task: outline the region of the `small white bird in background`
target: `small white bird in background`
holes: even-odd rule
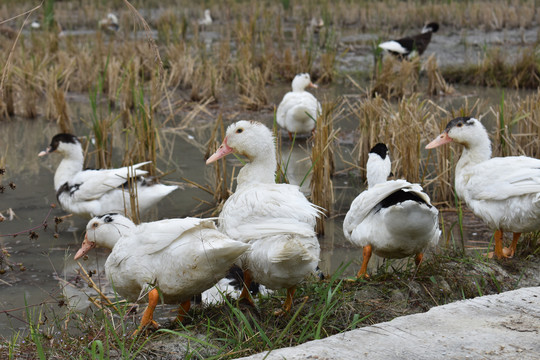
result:
[[[385,144],[379,143],[371,149],[366,167],[367,171],[368,189],[357,196],[352,203],[343,223],[344,236],[355,245],[363,248],[363,260],[361,268],[357,274],[357,278],[367,276],[367,266],[372,252],[382,257],[389,258],[402,258],[414,255],[417,266],[422,262],[424,250],[429,246],[435,246],[439,240],[440,234],[438,220],[438,211],[431,203],[428,195],[424,193],[420,185],[410,183],[405,180],[386,180],[391,172],[391,164],[388,150]]]
[[[432,34],[438,31],[439,27],[439,23],[432,22],[424,26],[420,34],[395,40],[386,41],[378,45],[381,48],[389,52],[400,59],[406,58],[407,59],[422,55],[427,48],[431,40]]]
[[[106,18],[102,19],[98,22],[98,28],[103,31],[109,34],[113,34],[117,32],[119,29],[119,23],[118,19],[116,15],[112,13],[109,13]]]
[[[213,21],[209,9],[205,9],[203,18],[202,18],[198,20],[198,24],[201,26],[206,26],[211,25]]]
[[[89,222],[86,228],[86,235],[81,247],[75,256],[75,260],[80,259],[96,246],[105,247],[112,250],[105,263],[105,272],[113,288],[123,297],[131,301],[137,301],[143,294],[148,293],[148,305],[142,317],[138,331],[148,325],[159,327],[153,319],[153,314],[161,295],[164,302],[168,304],[181,304],[176,320],[181,322],[191,306],[190,299],[208,289],[224,276],[233,264],[251,245],[232,240],[218,231],[213,221],[196,218],[172,219],[143,223],[136,225],[129,219],[119,214],[110,213],[94,217]]]
[[[324,26],[324,21],[321,17],[317,17],[313,16],[311,20],[309,25],[309,29],[315,34],[318,34],[320,31]]]
[[[129,217],[132,213],[129,191],[127,185],[128,179],[136,182],[137,190],[137,203],[140,213],[143,213],[170,193],[179,187],[175,185],[167,185],[155,183],[152,179],[141,177],[148,172],[139,168],[151,162],[145,162],[125,167],[115,169],[83,170],[84,156],[81,144],[77,137],[71,134],[60,133],[54,136],[46,150],[39,153],[39,157],[54,153],[62,154],[63,158],[55,172],[54,183],[57,199],[64,210],[85,217],[90,217],[109,212],[126,213]]]
[[[497,258],[510,257],[514,255],[521,233],[532,232],[540,230],[540,159],[523,156],[512,156],[491,158],[491,143],[485,127],[476,119],[472,117],[458,117],[449,122],[441,135],[427,145],[425,149],[431,149],[447,143],[454,142],[464,147],[462,154],[456,165],[455,176],[455,189],[459,198],[464,201],[474,214],[482,219],[491,229],[495,230],[495,249],[494,253]],[[509,248],[503,247],[503,231],[513,231],[513,240]],[[490,258],[494,254],[489,252]]]
[[[227,128],[225,139],[216,152],[207,161],[207,165],[231,153],[241,154],[247,157],[248,161],[238,173],[236,191],[226,200],[219,217],[219,229],[225,234],[233,239],[251,244],[251,248],[240,260],[244,275],[245,287],[240,297],[252,302],[247,290],[253,280],[272,290],[287,289],[287,298],[278,314],[289,312],[291,308],[296,286],[306,278],[315,272],[319,260],[320,246],[314,229],[317,217],[321,216],[321,209],[309,202],[296,185],[274,183],[277,166],[275,144],[272,132],[263,124],[253,121],[238,121]]]
[[[276,121],[280,126],[288,131],[291,141],[294,134],[303,134],[310,133],[315,129],[317,118],[321,112],[321,105],[315,96],[304,90],[308,87],[318,88],[311,82],[310,75],[306,73],[302,73],[295,76],[292,82],[292,91],[286,93],[278,107],[276,115]]]

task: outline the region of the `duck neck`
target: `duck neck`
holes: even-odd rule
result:
[[[483,136],[479,136],[475,139],[475,143],[472,145],[468,144],[464,144],[464,149],[462,154],[456,166],[456,176],[466,170],[466,168],[481,163],[490,159],[492,153],[491,148],[491,144],[489,138],[487,134]]]
[[[368,170],[367,176],[368,184],[368,188],[371,188],[376,185],[380,183],[383,183],[387,181],[388,174],[386,174],[381,171],[372,171],[371,174]]]
[[[58,190],[64,184],[73,178],[78,172],[82,171],[83,167],[84,157],[81,146],[73,146],[72,151],[65,153],[64,157],[60,163],[55,173],[54,182],[55,190]]]
[[[273,142],[262,146],[259,153],[249,159],[250,160],[240,171],[237,178],[238,187],[251,183],[275,183],[275,174],[277,166],[276,154]]]
[[[108,236],[104,236],[106,237],[101,238],[98,244],[101,247],[106,248],[110,250],[114,250],[113,249],[120,238],[120,236],[112,237]]]
[[[368,189],[380,183],[383,183],[387,181],[388,177],[391,173],[391,164],[390,159],[388,155],[383,160],[379,155],[371,154],[370,152],[366,167],[366,174],[368,185]]]

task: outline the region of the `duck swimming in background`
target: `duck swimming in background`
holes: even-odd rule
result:
[[[231,238],[251,245],[251,249],[242,256],[240,260],[244,275],[245,287],[240,297],[251,301],[247,290],[253,280],[272,290],[287,288],[287,297],[282,310],[275,314],[280,314],[290,311],[296,286],[315,271],[319,260],[320,246],[314,229],[317,217],[321,215],[321,210],[306,199],[297,185],[275,184],[275,174],[277,166],[274,138],[271,131],[263,124],[253,121],[238,121],[227,128],[225,139],[217,151],[206,161],[207,165],[231,153],[247,156],[248,162],[240,171],[237,178],[237,188],[233,195],[227,199],[219,216],[219,229]]]
[[[540,159],[523,156],[512,156],[491,158],[491,144],[487,131],[480,121],[472,117],[458,117],[449,122],[442,134],[426,146],[427,150],[452,142],[458,143],[464,147],[463,153],[456,165],[455,176],[455,189],[459,198],[465,202],[475,215],[479,217],[491,228],[495,231],[495,257],[500,258],[513,257],[521,233],[536,231],[540,230]],[[503,231],[513,231],[513,240],[509,248],[503,247]]]
[[[372,252],[382,257],[389,258],[401,258],[416,255],[415,261],[418,267],[423,258],[423,253],[426,248],[437,244],[440,234],[438,222],[438,211],[431,203],[428,195],[423,192],[422,187],[418,184],[412,184],[404,180],[386,180],[391,172],[391,164],[388,150],[385,144],[379,143],[373,147],[370,151],[367,163],[367,172],[368,188],[354,199],[343,223],[344,236],[351,242],[357,246],[363,247],[363,260],[361,268],[357,274],[357,278],[367,276],[367,266]]]
[[[106,247],[112,250],[105,263],[105,272],[115,290],[123,297],[131,301],[136,301],[147,292],[149,301],[140,323],[139,330],[150,324],[157,328],[158,324],[153,319],[153,314],[161,294],[164,302],[168,304],[181,304],[177,318],[180,323],[191,306],[190,299],[213,286],[221,278],[225,275],[231,266],[251,245],[232,240],[218,231],[213,221],[196,218],[173,219],[137,224],[120,214],[110,213],[92,218],[87,225],[85,238],[80,249],[75,256],[75,260],[80,259],[96,246]]]
[[[308,87],[318,88],[311,82],[310,75],[306,73],[296,75],[292,82],[292,91],[287,93],[283,98],[277,109],[276,118],[277,123],[289,132],[289,137],[292,141],[292,135],[296,133],[303,134],[312,132],[316,125],[317,116],[321,113],[321,105],[315,97],[315,96],[304,90]]]
[[[115,212],[131,214],[131,208],[128,187],[124,186],[129,179],[135,179],[137,187],[137,201],[139,212],[143,213],[178,187],[155,183],[142,177],[148,172],[139,168],[151,162],[138,163],[132,166],[113,169],[89,170],[83,170],[84,155],[81,144],[77,137],[71,134],[62,133],[54,136],[46,150],[39,153],[40,157],[52,153],[64,155],[54,175],[54,184],[57,199],[64,210],[85,217],[90,217],[109,212]]]
[[[438,31],[439,27],[439,23],[432,22],[424,26],[421,33],[410,37],[405,37],[400,39],[387,41],[380,44],[378,46],[401,59],[405,58],[410,59],[416,56],[422,55],[427,48],[431,40],[432,34]]]
[[[103,19],[102,19],[98,22],[98,26],[99,30],[105,31],[107,33],[112,34],[116,33],[119,29],[119,22],[117,16],[113,13],[108,13],[107,17]]]

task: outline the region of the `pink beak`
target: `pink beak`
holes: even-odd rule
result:
[[[87,235],[86,233],[81,247],[77,252],[74,257],[75,261],[76,260],[84,256],[85,255],[92,249],[96,246],[96,243],[88,240]]]
[[[44,156],[50,153],[50,147],[48,147],[45,151],[41,151],[38,155],[40,157]]]
[[[310,83],[308,86],[308,87],[317,88],[318,88],[318,85],[314,84],[311,82]]]
[[[442,145],[453,141],[452,138],[449,137],[447,132],[445,131],[435,139],[427,145],[426,146],[425,148],[427,149],[431,149]]]
[[[227,137],[223,142],[214,154],[207,159],[206,164],[209,164],[216,161],[217,160],[224,157],[229,154],[234,152],[234,149],[228,146],[227,143]]]

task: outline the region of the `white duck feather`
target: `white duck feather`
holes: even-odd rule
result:
[[[317,118],[321,111],[321,106],[315,96],[304,90],[308,87],[318,87],[311,82],[309,74],[303,73],[295,76],[292,83],[292,91],[287,93],[283,98],[277,109],[276,118],[277,123],[291,134],[298,133],[302,134],[311,132],[315,127]]]
[[[148,172],[139,168],[151,162],[138,163],[132,166],[113,169],[89,170],[83,170],[84,157],[81,144],[75,135],[68,134],[57,134],[53,138],[48,148],[37,155],[42,156],[52,153],[59,153],[64,157],[58,166],[54,178],[54,186],[57,193],[57,198],[63,209],[81,216],[90,217],[109,212],[115,212],[124,213],[124,209],[127,209],[127,214],[131,214],[129,191],[121,188],[130,178],[136,180],[139,211],[142,213],[148,209],[177,188],[178,187],[154,183],[141,177]]]
[[[390,160],[387,147],[383,144],[377,144],[370,152],[367,164],[368,188],[354,199],[344,221],[343,228],[345,237],[354,244],[365,249],[362,267],[358,273],[358,277],[365,275],[371,251],[380,256],[388,258],[401,258],[416,254],[418,264],[421,260],[423,251],[428,247],[436,245],[440,235],[438,224],[438,210],[432,205],[428,196],[419,184],[413,184],[403,180],[386,180],[390,173]]]
[[[315,271],[319,258],[320,248],[314,229],[316,218],[321,214],[320,209],[310,203],[295,185],[275,183],[276,160],[274,139],[269,129],[261,123],[251,121],[240,121],[229,126],[223,144],[206,162],[210,163],[233,152],[247,156],[249,161],[240,171],[237,179],[238,183],[236,191],[225,203],[219,217],[219,229],[235,240],[251,244],[251,248],[241,259],[242,267],[250,272],[253,279],[271,289],[292,288]]]
[[[89,250],[97,246],[105,247],[112,250],[105,263],[105,271],[115,290],[122,296],[131,301],[137,301],[142,295],[154,287],[160,290],[165,303],[173,304],[187,302],[194,296],[210,288],[222,278],[237,259],[251,246],[231,239],[217,230],[213,221],[195,218],[171,219],[145,223],[137,225],[123,215],[112,213],[94,217],[88,223],[85,239],[81,248],[74,257],[78,259],[87,254]]]
[[[464,146],[463,152],[456,166],[455,177],[455,186],[458,197],[466,203],[469,208],[491,228],[497,231],[495,241],[495,254],[500,258],[513,256],[520,233],[540,230],[540,159],[522,156],[512,156],[491,158],[491,145],[488,134],[485,128],[477,119],[470,117],[459,117],[449,122],[443,133],[425,147],[430,149],[453,141]],[[510,249],[502,249],[502,231],[510,231],[514,233],[514,240]]]

